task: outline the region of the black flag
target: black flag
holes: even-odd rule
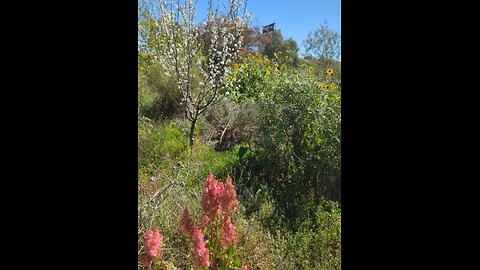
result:
[[[272,23],[272,24],[264,26],[263,29],[263,33],[267,33],[273,31],[274,31],[274,24],[276,23]]]

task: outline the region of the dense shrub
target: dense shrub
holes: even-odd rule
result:
[[[321,81],[311,68],[306,72],[300,73],[283,71],[273,74],[264,83],[265,87],[257,99],[259,114],[257,121],[258,129],[258,138],[256,147],[247,146],[240,148],[238,165],[235,171],[235,176],[242,184],[241,193],[250,194],[251,199],[246,202],[258,200],[257,190],[268,189],[268,192],[276,202],[276,219],[287,220],[291,229],[296,230],[301,221],[314,214],[320,198],[341,201],[340,162],[341,155],[340,134],[341,113],[340,108],[340,89],[332,77]],[[258,210],[258,203],[247,203],[247,213]]]
[[[259,129],[260,143],[270,154],[267,158],[273,158],[279,166],[275,178],[282,178],[286,180],[282,185],[295,197],[302,193],[302,197],[313,196],[324,196],[331,199],[340,200],[340,122],[341,118],[340,105],[340,93],[338,89],[324,89],[313,76],[287,75],[280,79],[270,82],[264,98],[259,102],[260,112]]]
[[[242,142],[247,141],[251,143],[256,139],[256,120],[258,116],[258,110],[256,105],[252,100],[247,100],[241,103],[237,103],[226,100],[224,100],[214,106],[206,113],[205,117],[210,129],[204,133],[209,136],[204,139],[209,140],[213,140],[216,142],[215,147],[216,150],[224,150],[231,149],[236,145]]]

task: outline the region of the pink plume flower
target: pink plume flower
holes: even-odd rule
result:
[[[193,235],[193,228],[194,226],[191,219],[187,208],[185,207],[183,211],[183,215],[180,224],[180,230],[181,234],[188,238],[191,238]]]
[[[217,182],[214,178],[213,174],[211,173],[207,176],[205,187],[202,194],[201,203],[203,212],[211,218],[218,216],[220,211],[220,201],[224,190],[224,186],[222,182]]]
[[[227,177],[225,186],[221,199],[221,204],[222,210],[228,213],[235,210],[239,203],[237,199],[236,198],[236,193],[235,188],[231,181],[232,181],[230,177]]]
[[[210,266],[209,265],[209,251],[206,247],[206,244],[204,240],[204,235],[200,229],[195,226],[194,229],[193,239],[194,253],[194,263],[195,269],[197,269]]]
[[[155,231],[151,230],[147,231],[147,232],[144,239],[144,249],[150,257],[157,257],[160,253],[161,255],[161,247],[163,243],[163,236],[159,233],[158,229],[153,230]]]
[[[231,244],[236,247],[237,242],[237,238],[234,225],[231,221],[230,215],[229,217],[228,215],[223,225],[223,229],[222,234],[221,243],[222,248],[226,248],[227,247]]]
[[[243,270],[248,270],[247,266],[244,266],[240,269]]]
[[[159,233],[158,229],[154,229],[156,230],[148,230],[144,238],[144,251],[143,253],[139,255],[139,259],[140,263],[141,264],[146,267],[149,268],[151,267],[154,260],[157,256],[161,255],[161,249],[163,242],[163,236]]]

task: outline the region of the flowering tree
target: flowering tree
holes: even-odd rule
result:
[[[184,209],[182,218],[180,224],[180,232],[186,237],[192,240],[194,251],[194,263],[195,269],[202,269],[206,268],[213,269],[231,269],[234,267],[241,267],[241,262],[239,258],[234,259],[236,252],[237,238],[234,225],[231,220],[231,213],[236,210],[238,203],[235,188],[231,181],[231,177],[227,177],[224,185],[221,181],[216,181],[211,172],[207,177],[201,200],[202,212],[201,224],[194,225],[190,216],[187,208]],[[245,265],[242,269],[247,269]]]
[[[167,76],[173,76],[177,81],[178,91],[182,98],[182,104],[186,118],[190,120],[191,124],[189,137],[191,147],[193,143],[193,135],[198,117],[202,114],[212,105],[220,101],[226,93],[225,89],[233,83],[228,79],[229,67],[237,58],[243,41],[242,30],[249,16],[244,10],[241,16],[239,10],[245,4],[236,0],[228,0],[227,15],[219,16],[219,7],[214,8],[211,0],[209,2],[208,18],[204,23],[204,27],[200,27],[195,21],[196,12],[192,0],[182,0],[183,4],[178,0],[174,4],[173,0],[143,0],[141,7],[139,30],[139,48],[151,56],[152,61],[158,63],[166,72]],[[202,37],[210,36],[210,42],[201,42]]]

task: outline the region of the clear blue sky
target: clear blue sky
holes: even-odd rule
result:
[[[326,20],[330,29],[340,32],[341,28],[341,0],[247,0],[247,9],[252,15],[252,26],[262,26],[275,22],[275,28],[281,30],[284,39],[293,38],[297,43],[300,49],[299,54],[302,55],[305,51],[303,42],[306,38],[308,33],[318,28]],[[208,0],[198,0],[197,13],[197,18],[201,20],[205,19],[208,2]],[[211,1],[216,4],[216,0]],[[225,2],[225,0],[220,1]]]

